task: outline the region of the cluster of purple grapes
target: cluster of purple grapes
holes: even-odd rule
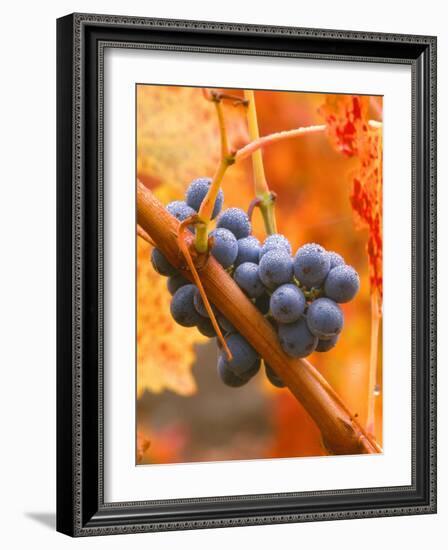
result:
[[[322,246],[313,243],[302,246],[293,257],[290,242],[285,236],[278,234],[268,236],[262,245],[251,233],[251,224],[246,213],[239,208],[229,208],[221,213],[224,196],[220,190],[214,206],[213,218],[218,217],[216,227],[211,233],[214,238],[211,254],[233,277],[235,281],[257,308],[271,323],[277,331],[281,347],[290,357],[303,358],[315,351],[326,352],[335,346],[343,327],[344,317],[339,304],[351,301],[358,291],[360,282],[356,269],[347,265],[339,254],[326,251]],[[216,335],[198,289],[180,274],[158,250],[154,249],[152,253],[152,263],[157,272],[168,277],[168,289],[172,295],[171,313],[176,322],[185,327],[197,327],[200,332],[209,338]],[[216,307],[211,306],[233,357],[230,362],[224,351],[220,350],[218,357],[218,374],[224,383],[232,387],[239,387],[248,382],[260,369],[261,358],[251,345],[242,337]],[[167,205],[167,210],[181,221],[197,212],[208,190],[211,181],[208,177],[193,180],[186,193],[186,201],[176,201]],[[280,388],[285,385],[269,365],[265,364],[266,375],[273,385]]]

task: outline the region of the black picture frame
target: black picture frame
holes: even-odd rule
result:
[[[57,20],[57,419],[57,531],[73,536],[82,536],[183,529],[189,529],[431,513],[436,513],[436,37],[174,20],[86,14],[72,14]],[[368,489],[185,499],[156,502],[104,503],[102,474],[103,378],[102,349],[102,258],[102,85],[102,56],[104,45],[112,42],[122,47],[137,48],[143,45],[180,50],[324,59],[407,64],[412,67],[412,110],[413,144],[412,167],[412,240],[413,348],[412,359],[413,472],[411,486]]]

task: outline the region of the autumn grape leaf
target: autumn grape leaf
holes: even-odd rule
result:
[[[358,227],[367,227],[369,231],[367,247],[369,262],[370,281],[372,289],[377,289],[381,305],[382,297],[382,205],[382,128],[370,128],[364,133],[359,145],[359,155],[361,166],[358,174],[354,177],[350,200],[355,213]]]
[[[137,238],[137,366],[137,393],[139,398],[145,390],[157,393],[167,389],[182,395],[192,395],[196,390],[196,386],[191,370],[195,357],[194,345],[208,340],[195,329],[182,327],[176,324],[170,313],[170,306],[171,296],[166,287],[166,278],[159,275],[153,268],[150,261],[151,246],[140,238]]]
[[[359,163],[352,175],[352,186],[350,198],[357,228],[368,228],[367,252],[369,260],[369,270],[370,282],[372,291],[378,291],[380,305],[382,301],[382,195],[383,181],[382,158],[382,125],[369,125],[369,97],[365,96],[335,95],[329,95],[320,109],[320,113],[325,119],[329,137],[334,147],[343,154],[349,157],[355,156],[359,158]]]
[[[368,112],[369,100],[368,96],[335,95],[331,94],[326,97],[325,102],[320,109],[321,115],[325,118],[327,125],[327,132],[334,147],[340,152],[348,156],[353,156],[359,153],[360,140],[364,132],[368,130],[368,121],[367,116]]]

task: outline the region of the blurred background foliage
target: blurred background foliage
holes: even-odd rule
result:
[[[150,263],[151,246],[138,237],[137,247],[137,462],[143,464],[219,460],[291,457],[324,455],[319,432],[304,410],[287,389],[276,389],[269,384],[262,371],[244,387],[236,389],[225,387],[216,374],[216,342],[203,337],[196,329],[183,328],[175,324],[169,313],[170,296],[166,288],[166,279],[155,273]],[[343,255],[346,261],[357,269],[361,278],[361,289],[355,300],[344,305],[345,327],[337,346],[327,354],[314,353],[309,358],[338,393],[364,426],[366,422],[370,347],[370,315],[372,260],[367,253],[373,233],[353,210],[354,180],[368,181],[374,196],[362,197],[381,214],[381,162],[373,153],[382,137],[379,132],[357,147],[351,139],[349,122],[366,126],[368,119],[381,120],[381,97],[361,98],[362,108],[353,121],[354,96],[309,93],[256,91],[260,135],[326,122],[330,130],[276,143],[264,149],[265,170],[270,188],[277,193],[276,211],[278,230],[289,238],[294,250],[306,242],[316,242]],[[219,159],[219,136],[215,110],[199,88],[140,85],[137,89],[137,176],[164,203],[183,198],[186,187],[196,177],[213,175]],[[253,197],[252,162],[248,159],[231,167],[224,178],[225,207],[236,206],[246,210]],[[226,103],[225,112],[232,147],[239,147],[248,141],[244,108]],[[382,443],[382,395],[380,391],[375,403],[375,437]],[[253,222],[254,234],[262,241],[265,236],[261,215],[255,210]],[[381,388],[381,341],[380,337],[378,383]],[[233,94],[242,96],[242,90],[228,90]]]

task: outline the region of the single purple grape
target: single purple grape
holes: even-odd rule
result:
[[[234,264],[236,267],[243,263],[248,262],[258,264],[260,251],[260,244],[257,238],[251,235],[249,236],[238,240],[238,254]]]
[[[272,234],[267,237],[261,247],[260,252],[259,259],[267,252],[274,249],[282,249],[286,251],[290,256],[292,251],[291,246],[288,240],[284,235],[280,234]]]
[[[305,245],[298,249],[294,261],[294,272],[295,276],[304,286],[309,288],[321,286],[330,271],[330,259],[325,249],[321,246],[315,243],[311,243]]]
[[[200,322],[202,318],[196,310],[194,306],[194,298],[197,288],[194,284],[189,284],[179,288],[172,297],[170,308],[171,314],[175,321],[180,325],[186,327],[191,327],[195,326]]]
[[[265,363],[265,369],[266,375],[271,384],[278,388],[284,388],[285,384],[281,379],[269,365]]]
[[[311,354],[316,348],[319,339],[310,331],[304,318],[302,317],[295,322],[287,324],[280,324],[278,328],[279,339],[281,346],[285,352],[292,357],[303,358]]]
[[[328,298],[318,298],[308,306],[306,317],[308,326],[311,332],[320,339],[327,339],[337,335],[342,331],[344,320],[343,314],[341,308],[332,300]]]
[[[151,262],[156,272],[164,276],[173,276],[178,274],[177,270],[166,258],[157,248],[153,248],[151,255]]]
[[[339,334],[328,339],[319,339],[316,349],[317,352],[326,352],[334,348],[339,338]]]
[[[274,289],[283,284],[291,282],[293,275],[293,264],[290,256],[284,249],[273,249],[264,254],[259,263],[259,276],[265,286],[271,289]]]
[[[211,253],[220,264],[225,268],[230,267],[234,262],[238,253],[238,246],[237,241],[232,232],[224,228],[217,228],[209,234],[215,239],[211,251]]]
[[[281,323],[289,323],[297,321],[303,314],[306,306],[306,300],[301,290],[295,284],[285,284],[276,289],[271,296],[270,301],[270,311],[275,320]]]
[[[247,237],[251,234],[251,224],[246,213],[242,210],[238,208],[229,208],[221,213],[216,224],[218,228],[224,228],[232,232],[237,239],[241,239]]]
[[[331,269],[325,281],[324,290],[326,296],[339,303],[344,303],[348,302],[354,298],[358,291],[360,286],[360,279],[358,274],[353,267],[346,265],[340,265]]]
[[[261,296],[265,292],[265,288],[259,276],[259,266],[253,263],[245,262],[237,267],[234,274],[234,280],[243,291],[251,298],[256,298]]]
[[[330,270],[335,267],[340,265],[344,265],[345,261],[341,255],[333,251],[328,251],[327,253],[330,260]]]

